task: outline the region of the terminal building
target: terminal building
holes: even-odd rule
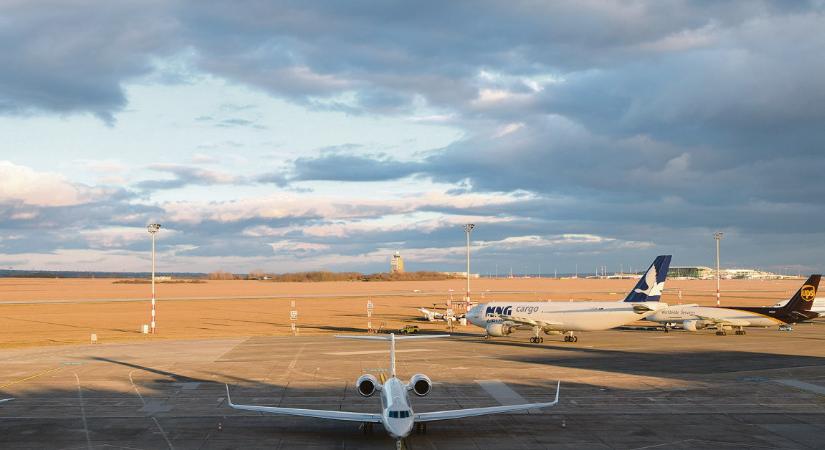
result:
[[[703,266],[670,266],[668,273],[668,278],[677,279],[707,279],[714,278],[715,270],[709,267]]]
[[[668,273],[668,277],[674,279],[715,279],[715,269],[704,266],[670,266]],[[771,279],[784,278],[780,275],[775,273],[753,269],[720,269],[720,278],[725,279]]]

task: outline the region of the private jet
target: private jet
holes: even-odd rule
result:
[[[659,255],[623,301],[601,302],[580,301],[576,302],[494,302],[477,305],[467,313],[467,320],[477,326],[485,329],[487,338],[507,336],[519,329],[532,329],[534,336],[529,340],[533,343],[542,343],[541,331],[547,335],[564,334],[564,342],[578,342],[578,337],[574,335],[574,331],[597,331],[610,329],[640,320],[669,305],[659,302],[664,287],[672,255]]]
[[[716,328],[716,334],[722,336],[736,327],[735,335],[746,335],[745,327],[766,327],[779,325],[781,330],[789,330],[789,326],[796,323],[816,318],[820,315],[811,310],[817,291],[821,275],[811,275],[794,295],[782,306],[759,307],[745,306],[707,307],[692,305],[682,305],[665,308],[647,316],[645,320],[661,323],[667,327],[670,324],[680,324],[683,329],[694,332],[706,328]]]
[[[365,433],[371,430],[373,424],[380,423],[391,437],[396,440],[398,449],[405,447],[404,440],[414,430],[425,434],[427,422],[465,418],[493,414],[507,413],[551,407],[558,404],[560,381],[557,385],[555,400],[546,402],[462,409],[420,413],[415,413],[412,408],[409,393],[423,398],[432,391],[432,383],[429,377],[423,374],[413,375],[407,383],[397,378],[395,348],[396,340],[442,338],[450,335],[432,335],[398,336],[392,334],[388,336],[336,336],[337,338],[388,341],[390,345],[390,377],[381,383],[374,375],[365,374],[358,378],[355,385],[359,394],[364,397],[371,397],[378,392],[381,402],[381,411],[377,413],[367,413],[332,410],[320,410],[236,404],[232,402],[227,384],[227,404],[234,409],[273,414],[299,416],[343,421],[362,422]]]

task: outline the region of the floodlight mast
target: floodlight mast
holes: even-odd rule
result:
[[[151,234],[152,250],[152,264],[151,283],[152,289],[151,308],[151,320],[150,325],[152,334],[156,334],[156,301],[155,278],[155,235],[161,227],[161,224],[153,223],[147,226],[147,231]]]
[[[475,226],[474,224],[470,223],[464,225],[464,230],[466,234],[466,250],[467,248],[466,257],[466,293],[465,302],[470,302],[470,235]]]
[[[714,238],[716,242],[716,297],[717,301],[716,304],[718,308],[720,305],[720,241],[723,236],[723,232],[714,232]]]

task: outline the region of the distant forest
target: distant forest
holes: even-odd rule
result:
[[[248,274],[239,274],[223,271],[215,271],[210,273],[179,273],[157,272],[156,276],[170,276],[177,279],[201,280],[205,279],[214,280],[256,280],[276,282],[312,282],[335,281],[358,281],[362,282],[379,281],[430,281],[451,279],[456,277],[441,272],[423,271],[399,273],[381,273],[365,274],[358,272],[347,272],[313,271],[277,274],[260,271],[253,271]],[[100,272],[78,271],[39,271],[17,270],[0,270],[0,278],[14,277],[19,278],[111,278],[137,280],[151,278],[151,272]]]
[[[301,272],[278,274],[271,274],[258,271],[254,271],[246,275],[235,279],[252,279],[276,282],[312,282],[335,281],[360,281],[364,282],[377,281],[422,281],[445,280],[453,277],[444,273],[425,271],[398,273],[381,273],[365,274],[357,272],[340,272],[318,271]],[[210,279],[228,279],[226,272],[208,274]]]

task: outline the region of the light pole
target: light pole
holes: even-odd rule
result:
[[[716,289],[717,307],[721,306],[720,305],[720,241],[723,235],[723,232],[715,232],[714,236],[716,243],[716,279],[717,283]]]
[[[155,280],[155,235],[161,227],[161,224],[153,223],[147,226],[147,229],[151,236],[152,244],[152,268],[151,281],[152,289],[151,308],[152,306],[151,315],[151,320],[150,324],[151,328],[151,333],[155,335],[156,329],[156,303]]]
[[[470,302],[470,235],[475,226],[473,223],[463,225],[466,236],[466,245],[467,251],[466,258],[466,296],[465,301]]]

